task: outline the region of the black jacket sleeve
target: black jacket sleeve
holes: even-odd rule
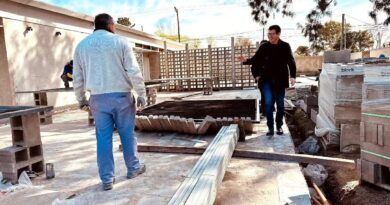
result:
[[[289,69],[290,73],[290,77],[292,78],[296,78],[296,65],[292,52],[290,45],[287,42],[287,48],[288,52],[287,57],[287,62]]]
[[[243,65],[251,65],[251,72],[254,78],[261,76],[261,74],[264,62],[263,64],[263,60],[264,58],[263,49],[264,51],[263,45],[261,45],[252,58],[248,58],[244,63],[243,61]]]

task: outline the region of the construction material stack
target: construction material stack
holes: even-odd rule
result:
[[[382,67],[374,67],[366,71],[364,82],[363,90],[362,119],[360,127],[361,159],[361,180],[367,182],[371,183],[386,189],[390,191],[390,66]]]
[[[34,101],[36,106],[46,106],[48,105],[47,92],[43,91],[33,92],[34,97]],[[41,124],[45,125],[54,123],[53,122],[52,117],[52,111],[42,111],[44,112],[40,112],[39,115]]]
[[[330,64],[324,64],[320,77],[319,96],[319,110],[316,121],[318,130],[325,130],[330,132],[321,132],[326,134],[321,137],[321,143],[325,149],[338,149],[343,150],[346,146],[359,143],[358,133],[356,136],[350,135],[350,130],[359,130],[359,126],[361,118],[362,87],[363,83],[364,69],[363,65]]]
[[[3,178],[7,179],[13,183],[17,183],[19,175],[24,171],[31,171],[35,173],[39,174],[44,172],[44,165],[43,150],[40,132],[40,117],[37,112],[24,115],[12,117],[10,120],[12,132],[12,142],[13,146],[2,149],[0,149],[0,172],[2,172]]]

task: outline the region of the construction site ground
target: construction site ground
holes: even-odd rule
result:
[[[98,176],[96,158],[96,143],[94,127],[89,127],[87,121],[87,113],[79,110],[74,110],[52,116],[54,124],[41,126],[41,130],[45,161],[53,163],[56,177],[48,181],[44,175],[34,179],[33,183],[34,187],[0,195],[0,204],[28,204],[32,205],[55,204],[167,204],[178,188],[181,183],[200,157],[200,155],[178,154],[144,153],[139,154],[140,159],[145,162],[147,169],[146,173],[134,179],[129,180],[125,178],[126,170],[122,155],[118,148],[120,143],[119,137],[116,132],[113,138],[114,144],[113,148],[116,170],[116,181],[113,191],[102,191],[100,180]],[[310,204],[308,188],[298,163],[294,163],[238,158],[232,158],[224,177],[223,182],[217,194],[216,204],[300,204]],[[246,137],[247,142],[239,142],[236,149],[288,153],[294,153],[294,146],[286,125],[284,129],[286,134],[269,139],[265,134],[267,130],[265,120],[254,126],[255,133]],[[176,145],[194,147],[206,147],[212,140],[214,136],[197,136],[174,133],[137,132],[138,144],[151,145]],[[230,91],[219,91],[207,97],[201,94],[186,98],[184,100],[209,99],[248,99],[259,98],[259,91],[255,89]],[[11,146],[11,133],[9,125],[0,127],[0,148]],[[181,96],[192,93],[159,93],[158,101],[170,100],[175,96]]]

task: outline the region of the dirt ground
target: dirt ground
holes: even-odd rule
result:
[[[326,167],[328,174],[328,178],[325,183],[321,188],[329,201],[334,205],[390,205],[390,192],[367,183],[360,184],[359,179],[358,172],[355,170],[352,171],[348,169],[330,167]],[[297,111],[292,111],[288,112],[286,119],[296,148],[301,143],[302,143],[308,135],[307,133],[314,130],[315,124],[307,118],[302,110],[298,109]],[[345,154],[335,151],[321,151],[320,155],[332,157],[351,159],[355,160],[360,158],[360,154]]]
[[[390,205],[390,192],[383,189],[367,183],[360,184],[358,175],[357,171],[353,171],[345,169],[339,168],[335,168],[327,167],[328,172],[329,176],[324,186],[324,189],[328,197],[333,203],[335,205]],[[359,154],[353,154],[349,155],[341,154],[328,154],[326,155],[341,158],[356,159],[360,157]]]

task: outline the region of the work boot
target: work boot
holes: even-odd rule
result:
[[[129,179],[131,179],[137,177],[137,176],[142,174],[146,171],[146,167],[145,164],[140,164],[140,168],[137,170],[132,172],[128,172],[127,177]]]
[[[113,181],[114,182],[107,183],[103,183],[103,190],[106,191],[113,189],[113,185],[115,182],[115,177]]]
[[[276,131],[277,135],[283,135],[284,132],[283,131],[282,127],[278,127],[277,129],[277,133]]]

